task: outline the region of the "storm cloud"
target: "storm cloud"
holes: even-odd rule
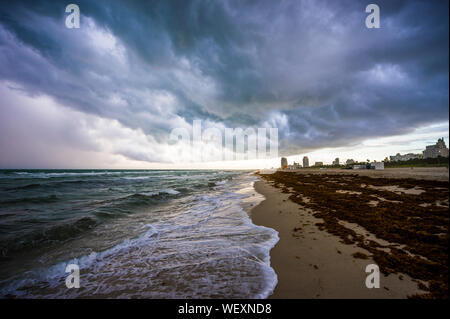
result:
[[[72,133],[60,138],[80,151],[105,150],[105,139],[122,141],[106,148],[110,152],[134,160],[148,162],[164,162],[170,160],[169,132],[178,127],[191,128],[193,120],[200,119],[211,125],[231,127],[278,127],[280,155],[292,155],[311,150],[349,145],[366,139],[408,133],[421,126],[448,121],[449,46],[448,1],[377,1],[381,12],[381,29],[368,29],[365,25],[367,1],[289,1],[261,0],[257,1],[77,1],[81,15],[81,29],[66,29],[65,24],[65,3],[52,1],[18,1],[0,3],[0,82],[30,97],[48,97],[54,101],[56,109],[67,108],[84,124],[71,128]],[[20,146],[22,136],[6,126],[6,118],[11,117],[16,103],[4,95],[0,99],[1,133],[8,134]],[[2,138],[0,164],[4,164],[8,152],[8,163],[24,152],[11,147]],[[84,132],[97,128],[100,120],[120,127],[117,132],[88,135]],[[128,130],[142,142],[119,139]],[[38,130],[46,140],[50,134]],[[83,116],[94,120],[82,120]]]

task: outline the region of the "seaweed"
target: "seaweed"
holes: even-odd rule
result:
[[[352,256],[355,258],[364,259],[368,259],[369,256],[365,254],[360,252],[355,252],[357,253],[353,253]]]

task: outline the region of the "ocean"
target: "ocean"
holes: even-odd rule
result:
[[[249,172],[238,171],[182,170],[0,170],[0,298],[266,298],[275,288],[277,277],[270,265],[270,250],[278,240],[278,233],[273,229],[254,225],[248,215],[249,210],[264,198],[254,191],[253,184],[257,178]],[[77,264],[80,270],[80,288],[67,288],[65,283],[68,275],[65,271],[68,264]]]

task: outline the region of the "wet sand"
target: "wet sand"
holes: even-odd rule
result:
[[[405,298],[417,294],[425,293],[417,283],[426,283],[399,272],[386,275],[380,274],[380,288],[367,289],[365,282],[367,275],[365,269],[368,264],[377,264],[371,257],[371,253],[354,243],[350,244],[344,242],[336,235],[319,228],[316,224],[324,221],[320,218],[314,217],[312,210],[289,199],[292,193],[286,193],[280,188],[274,187],[271,182],[261,179],[255,183],[255,190],[264,196],[265,200],[251,210],[250,214],[254,223],[275,229],[279,232],[280,239],[276,246],[271,250],[271,264],[278,276],[278,284],[270,298]],[[448,172],[445,168],[436,170],[427,169],[423,170],[387,169],[383,171],[359,171],[363,174],[415,178],[435,176],[439,180],[448,180]],[[343,223],[346,227],[364,235],[380,244],[389,244],[357,224]],[[311,174],[348,174],[346,170],[323,170],[312,169],[290,172],[294,174]],[[362,252],[364,259],[356,258],[352,255]]]

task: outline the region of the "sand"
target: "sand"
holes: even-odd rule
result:
[[[415,167],[413,168],[387,168],[383,170],[365,169],[358,170],[348,169],[327,169],[309,168],[293,170],[289,171],[298,174],[338,174],[342,175],[347,174],[355,174],[377,178],[409,178],[427,180],[449,181],[449,169],[446,167]]]
[[[366,288],[365,281],[368,274],[365,271],[366,266],[375,263],[372,259],[357,259],[351,255],[360,252],[370,256],[370,253],[359,247],[342,243],[338,237],[318,228],[315,224],[322,220],[313,216],[311,211],[288,199],[289,194],[282,193],[280,189],[270,185],[267,181],[261,180],[255,183],[255,190],[264,196],[265,200],[251,210],[250,215],[255,224],[272,228],[278,231],[280,239],[276,246],[271,250],[271,264],[278,276],[278,283],[273,293],[269,298],[403,298],[416,294],[425,292],[418,288],[417,282],[405,274],[391,274],[387,276],[380,274],[380,288]],[[338,174],[366,174],[372,177],[380,176],[385,177],[400,177],[425,179],[448,180],[448,170],[444,168],[420,169],[387,169],[382,171],[330,170],[304,169],[291,173]],[[358,225],[345,225],[357,231],[368,233]],[[367,234],[375,239],[375,235]]]

